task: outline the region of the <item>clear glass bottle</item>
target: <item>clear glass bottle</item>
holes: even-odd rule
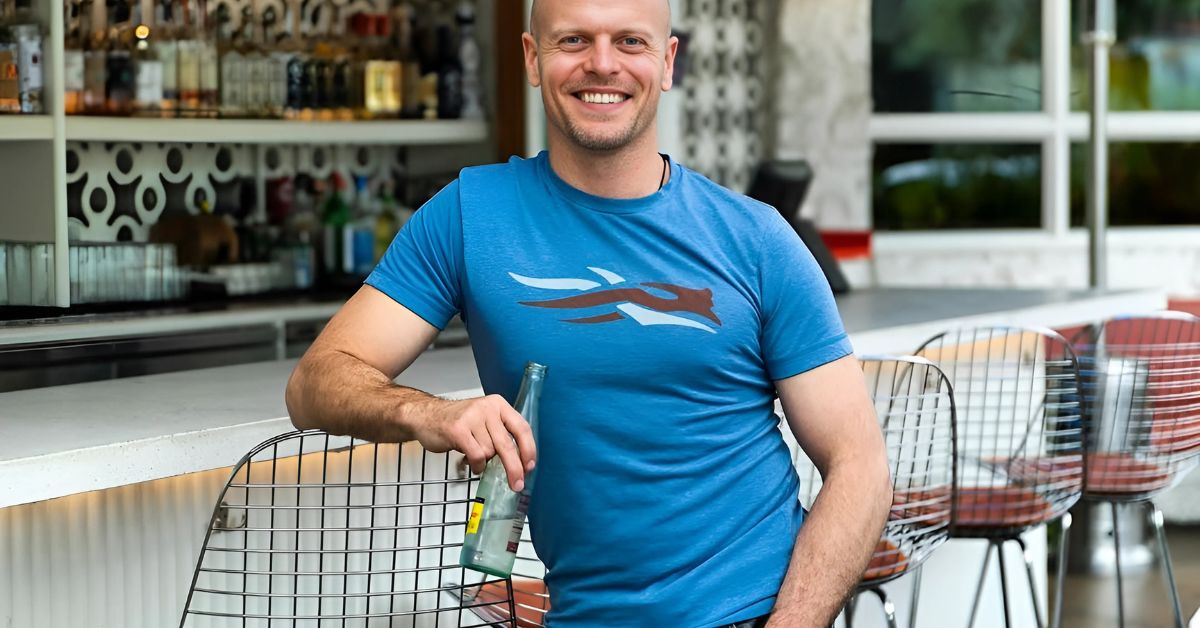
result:
[[[85,84],[84,41],[88,34],[84,29],[85,21],[81,14],[81,4],[68,1],[64,26],[66,30],[63,61],[64,107],[65,114],[71,115],[83,113],[84,109],[83,97]]]
[[[84,39],[84,82],[83,105],[84,113],[100,115],[106,112],[107,54],[107,38],[104,26],[104,4],[96,0],[84,0],[81,6],[81,16],[84,21],[80,28]]]
[[[520,493],[513,491],[509,485],[507,474],[498,456],[494,456],[488,463],[480,479],[475,497],[472,501],[459,562],[462,566],[497,577],[508,578],[511,574],[524,524],[534,480],[533,475],[527,475],[524,488]],[[530,361],[526,366],[514,408],[529,422],[536,439],[539,401],[547,367]]]
[[[131,7],[121,0],[116,0],[109,7],[109,26],[105,89],[106,93],[106,112],[110,115],[127,116],[133,114],[136,85],[136,78],[132,53],[134,43]]]
[[[176,29],[174,4],[172,0],[162,0],[159,6],[154,27],[154,39],[150,42],[156,51],[162,67],[162,97],[159,108],[162,117],[174,117],[177,112],[179,99],[178,66],[178,44],[176,40]]]
[[[136,40],[133,53],[136,80],[135,101],[135,113],[139,115],[159,116],[163,97],[163,64],[151,39],[152,32],[150,24],[136,18],[137,25],[134,32]],[[136,15],[140,16],[141,12],[139,7],[134,10]]]

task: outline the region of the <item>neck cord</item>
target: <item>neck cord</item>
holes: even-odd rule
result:
[[[663,162],[663,169],[658,188],[659,192],[664,187],[666,180],[668,170],[669,160],[667,156],[660,153],[660,157],[662,158]]]

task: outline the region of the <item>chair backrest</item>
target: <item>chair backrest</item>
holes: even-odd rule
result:
[[[1144,500],[1172,486],[1188,470],[1194,467],[1200,454],[1200,318],[1178,311],[1115,317],[1088,327],[1076,340],[1087,403],[1089,465],[1086,486],[1088,494],[1123,500]]]
[[[938,365],[949,378],[954,391],[957,422],[957,490],[952,536],[1009,537],[1065,514],[1082,495],[1084,467],[1080,382],[1077,358],[1066,340],[1052,330],[1003,326],[986,326],[945,332],[931,338],[917,352]]]
[[[920,565],[947,537],[952,518],[955,464],[955,409],[950,383],[937,367],[927,360],[911,357],[861,357],[860,361],[886,445],[893,486],[893,501],[884,531],[862,580],[864,586],[874,585],[899,577]],[[811,508],[823,484],[815,466],[800,450],[795,459],[802,486],[801,500],[806,508]]]
[[[417,443],[377,445],[312,430],[281,435],[256,446],[239,462],[221,493],[201,551],[180,626],[325,626],[325,620],[346,620],[338,625],[420,628],[424,627],[512,625],[502,618],[513,616],[513,599],[508,582],[464,569],[458,563],[473,480],[457,454],[430,454]],[[489,584],[493,595],[478,595]]]

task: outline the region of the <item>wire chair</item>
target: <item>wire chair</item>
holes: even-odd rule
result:
[[[219,496],[198,560],[179,626],[277,627],[282,626],[379,626],[417,628],[516,626],[511,582],[459,567],[458,558],[464,535],[468,498],[474,482],[457,454],[433,454],[416,444],[374,444],[310,430],[279,435],[258,445],[242,458]]]
[[[1070,345],[1062,336],[1048,329],[989,326],[943,332],[923,344],[917,353],[939,365],[953,384],[957,414],[957,491],[951,537],[985,539],[988,543],[968,624],[973,626],[993,549],[998,561],[1005,626],[1011,625],[1003,546],[1015,541],[1024,556],[1036,625],[1045,626],[1037,599],[1031,557],[1020,534],[1058,519],[1062,525],[1053,626],[1059,626],[1066,545],[1071,523],[1069,509],[1082,497],[1084,466],[1080,379],[1077,359]]]
[[[934,550],[946,541],[951,522],[954,485],[955,427],[953,395],[948,380],[935,365],[919,357],[862,357],[860,360],[886,444],[893,485],[893,501],[884,530],[866,570],[845,610],[846,625],[852,625],[857,596],[869,591],[880,599],[889,627],[896,628],[895,609],[881,585],[912,572],[915,578],[908,624],[915,627],[921,566]],[[806,508],[811,508],[822,486],[822,480],[815,466],[801,451],[797,450],[795,461],[803,489],[801,501]]]
[[[1179,311],[1116,317],[1086,328],[1076,343],[1083,374],[1088,411],[1088,467],[1085,484],[1085,499],[1109,504],[1112,516],[1117,581],[1119,626],[1125,625],[1118,517],[1118,503],[1144,504],[1155,531],[1172,602],[1176,627],[1182,628],[1184,624],[1160,510],[1153,504],[1153,498],[1181,480],[1200,461],[1200,318]]]

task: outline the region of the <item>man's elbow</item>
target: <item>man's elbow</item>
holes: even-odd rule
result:
[[[873,484],[875,489],[874,493],[877,497],[876,502],[881,512],[886,515],[892,505],[893,495],[893,482],[887,457],[886,449],[880,448],[879,454],[875,456],[876,462],[874,466],[875,470],[872,476]]]
[[[285,403],[291,422],[296,429],[303,430],[315,427],[306,415],[303,402],[304,394],[304,360],[302,359],[297,365],[289,377],[285,390]]]

